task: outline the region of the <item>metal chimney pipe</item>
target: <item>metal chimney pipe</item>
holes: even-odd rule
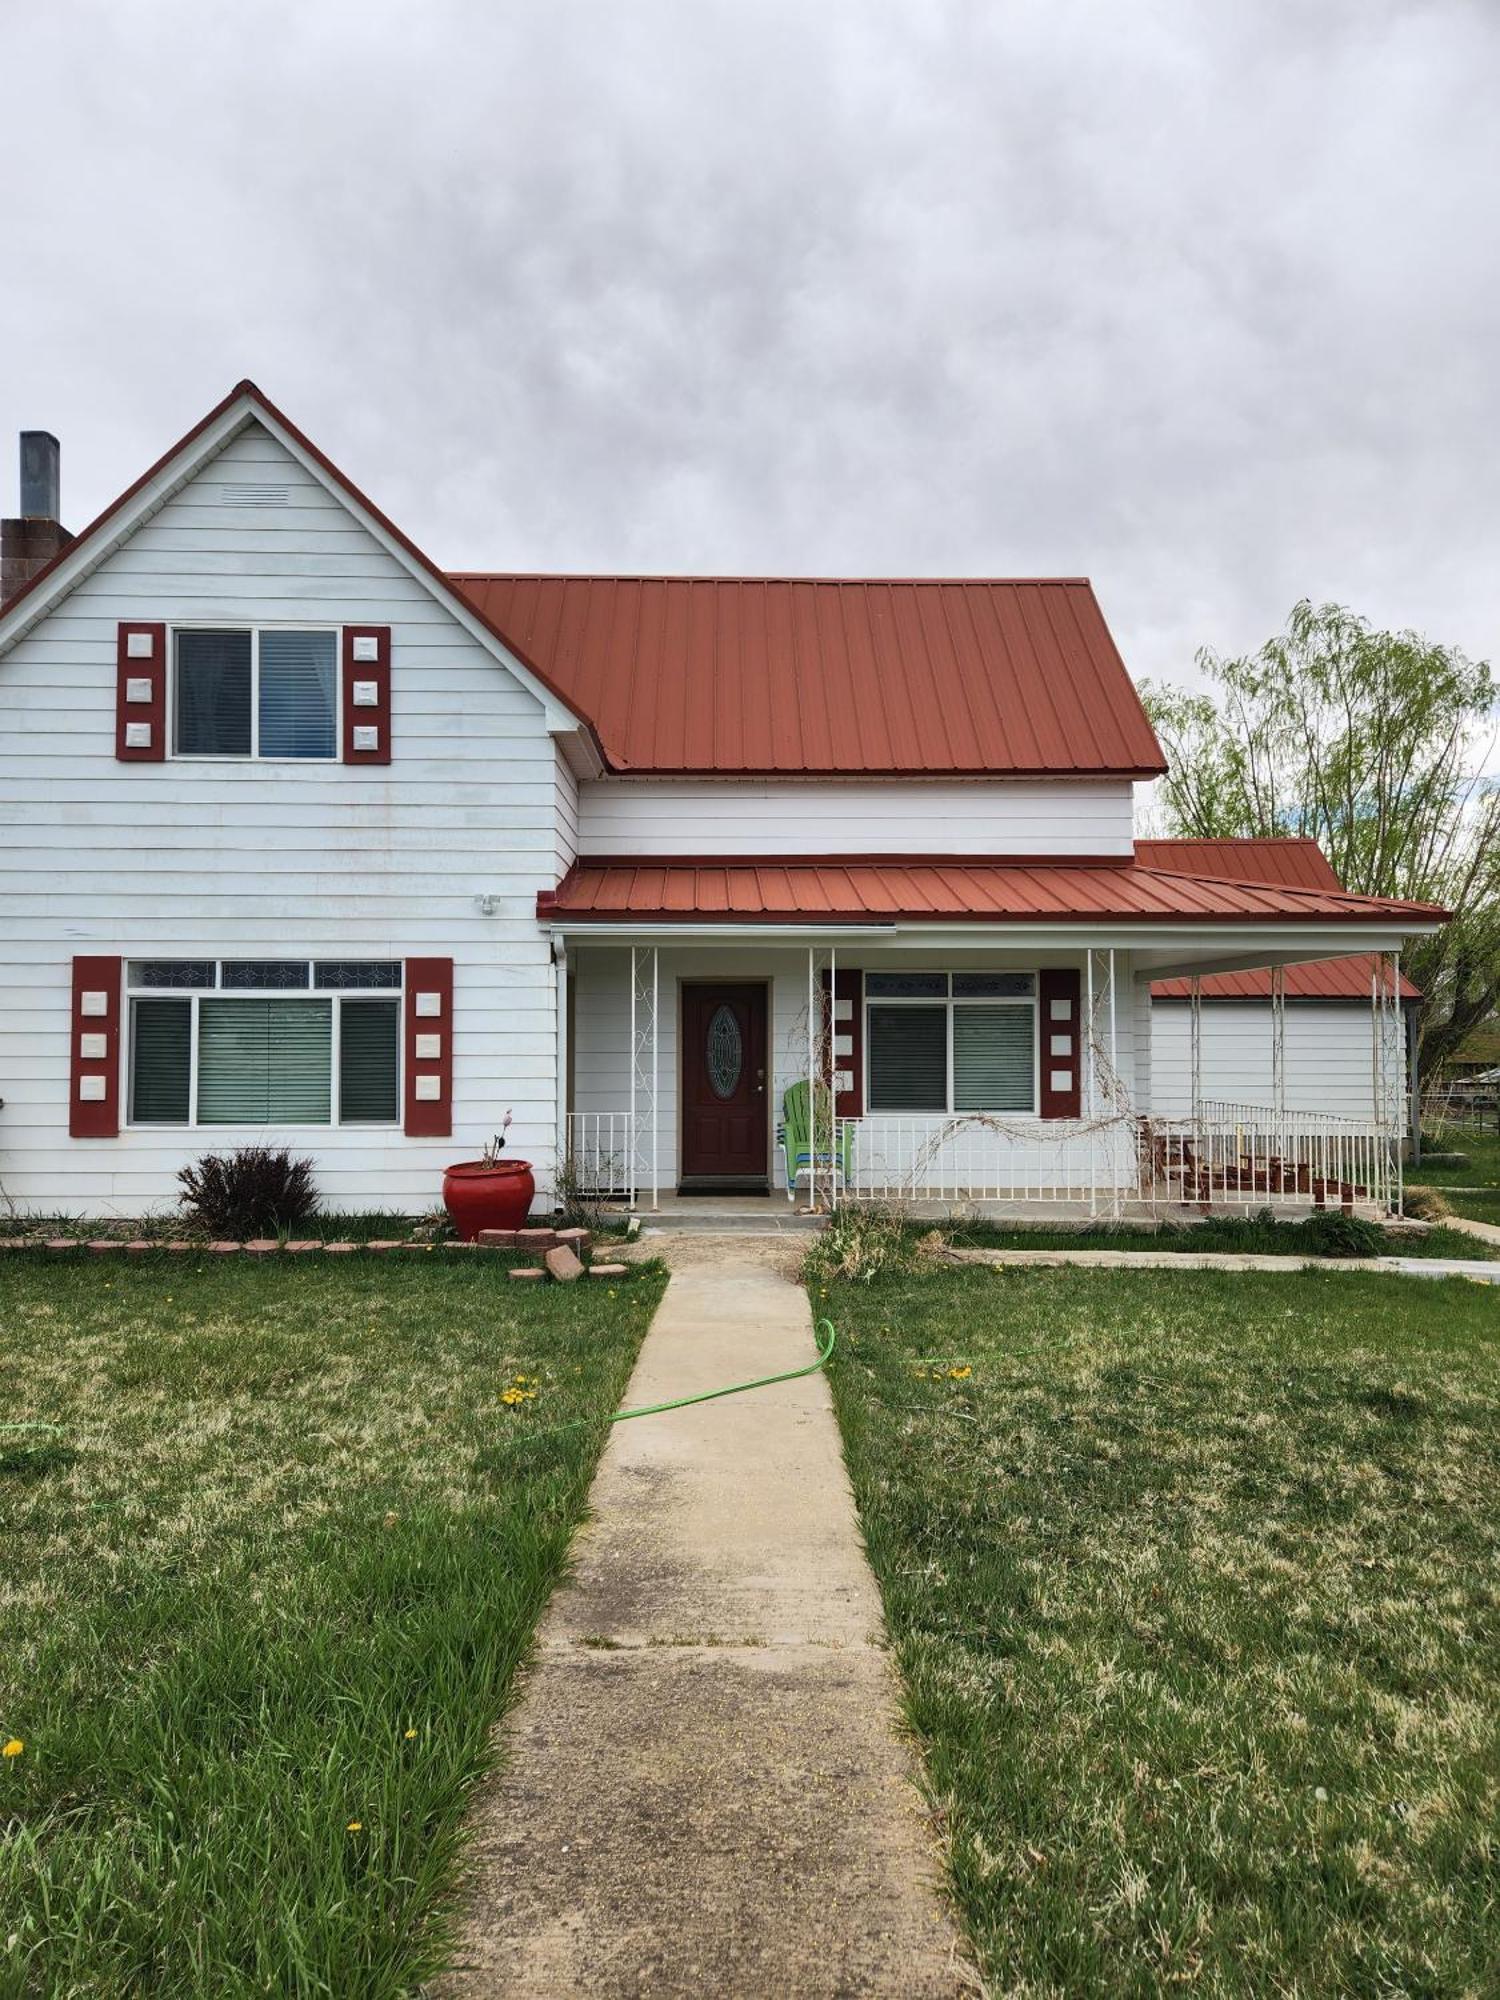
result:
[[[60,521],[60,446],[58,438],[46,431],[35,430],[20,432],[20,514],[22,518]]]

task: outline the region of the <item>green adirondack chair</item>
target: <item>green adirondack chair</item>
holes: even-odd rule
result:
[[[806,1178],[811,1182],[814,1164],[821,1179],[832,1170],[847,1188],[849,1177],[853,1134],[847,1122],[839,1128],[836,1151],[832,1139],[832,1103],[827,1084],[818,1084],[817,1111],[817,1148],[814,1156],[809,1107],[809,1083],[804,1079],[790,1086],[784,1095],[782,1120],[779,1135],[784,1154],[788,1203],[794,1202],[797,1180]]]

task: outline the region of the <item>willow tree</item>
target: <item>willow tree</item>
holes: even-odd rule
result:
[[[1496,745],[1497,684],[1489,666],[1411,632],[1379,632],[1343,607],[1297,604],[1283,632],[1250,656],[1229,659],[1206,649],[1197,657],[1210,689],[1194,694],[1146,682],[1142,695],[1171,762],[1160,799],[1168,830],[1188,837],[1301,836],[1315,837],[1349,890],[1437,903],[1453,912],[1453,921],[1434,938],[1413,941],[1405,964],[1424,995],[1419,1013],[1424,1070],[1436,1070],[1500,1000],[1500,782],[1484,775]]]

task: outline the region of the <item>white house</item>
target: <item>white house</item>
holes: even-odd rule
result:
[[[778,1130],[802,1083],[834,1096],[800,1185],[816,1199],[919,1194],[991,1200],[1235,1200],[1386,1197],[1399,1075],[1367,1111],[1314,1103],[1182,1104],[1178,1061],[1153,1034],[1153,982],[1395,951],[1441,911],[1162,861],[1133,842],[1132,786],[1161,773],[1162,754],[1086,581],[560,577],[443,573],[250,383],[242,383],[76,538],[58,528],[54,446],[6,530],[6,601],[0,615],[0,904],[6,942],[0,1033],[0,1186],[18,1209],[128,1215],[172,1202],[183,1162],[269,1135],[311,1156],[330,1206],[414,1210],[434,1204],[444,1163],[472,1153],[512,1110],[511,1144],[549,1189],[564,1156],[577,1177],[646,1202],[696,1191],[786,1188]]]

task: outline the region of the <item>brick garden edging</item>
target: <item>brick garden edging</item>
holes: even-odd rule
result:
[[[508,1274],[513,1279],[570,1282],[581,1276],[613,1278],[626,1274],[629,1266],[614,1263],[590,1264],[591,1231],[581,1228],[537,1228],[512,1231],[482,1231],[475,1241],[454,1240],[435,1243],[405,1239],[371,1239],[363,1242],[292,1239],[205,1240],[196,1238],[143,1239],[24,1236],[0,1237],[0,1249],[139,1256],[149,1253],[193,1254],[219,1256],[242,1255],[260,1258],[293,1255],[430,1254],[528,1251],[545,1260],[558,1250],[567,1253],[556,1268],[512,1266]]]

